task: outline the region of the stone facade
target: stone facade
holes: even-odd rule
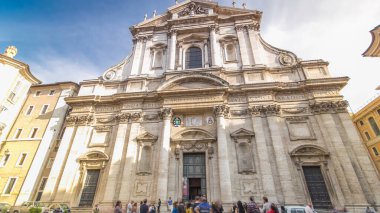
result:
[[[82,82],[78,97],[65,98],[72,110],[66,119],[66,128],[42,198],[43,201],[68,202],[71,206],[83,208],[99,203],[102,211],[109,212],[116,200],[126,201],[147,199],[151,202],[167,200],[169,196],[176,200],[184,197],[184,177],[189,174],[185,168],[184,158],[191,153],[203,153],[205,172],[202,177],[202,191],[210,201],[222,200],[227,209],[236,199],[247,200],[252,194],[258,200],[264,195],[274,202],[282,204],[304,204],[315,201],[308,187],[306,168],[317,168],[332,208],[348,205],[378,205],[380,201],[379,178],[346,110],[347,104],[339,92],[347,83],[348,77],[330,77],[326,62],[321,60],[302,61],[293,53],[273,47],[264,41],[260,35],[261,11],[225,7],[211,1],[188,0],[170,7],[167,12],[131,27],[134,44],[133,52],[121,62],[107,70],[101,78]],[[83,194],[88,183],[89,172],[98,171],[98,179],[93,201],[85,204]],[[191,50],[201,55],[196,62],[192,61]]]

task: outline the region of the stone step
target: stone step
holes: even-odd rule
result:
[[[74,207],[72,208],[71,209],[71,213],[93,213],[93,209],[91,208],[86,208]]]

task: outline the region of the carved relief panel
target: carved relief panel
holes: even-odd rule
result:
[[[286,123],[288,128],[290,139],[291,140],[312,140],[316,139],[315,134],[312,128],[310,121],[309,121],[307,116],[297,116],[293,117],[290,117],[286,118]]]

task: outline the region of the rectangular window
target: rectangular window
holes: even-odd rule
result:
[[[46,114],[48,107],[48,105],[43,105],[42,109],[40,114],[42,115]]]
[[[43,191],[46,185],[47,181],[48,178],[46,177],[42,177],[37,193],[36,200],[34,201],[40,201],[41,197],[42,197]]]
[[[14,186],[17,179],[18,178],[12,177],[11,176],[8,180],[8,181],[4,189],[3,195],[4,194],[5,194],[9,195],[12,191]]]
[[[367,139],[368,142],[371,138],[368,132],[365,132],[365,135]]]
[[[52,168],[52,166],[54,162],[55,158],[49,158],[49,160],[48,160],[46,168]]]
[[[35,138],[37,134],[38,130],[38,128],[33,128],[31,131],[30,138]]]
[[[49,96],[53,96],[55,94],[55,90],[50,90],[49,92]]]
[[[41,95],[41,91],[36,91],[35,96],[38,97]]]
[[[24,163],[27,156],[27,153],[21,153],[21,154],[18,160],[17,165],[18,166],[22,166]]]
[[[29,106],[27,110],[26,115],[30,115],[32,113],[34,106]]]
[[[1,166],[2,167],[6,166],[7,163],[10,157],[10,154],[4,154],[3,158],[2,159],[0,167]]]
[[[18,139],[20,136],[22,132],[22,129],[17,129],[14,136],[14,139]]]
[[[8,95],[8,100],[13,102],[16,95],[14,92],[10,92],[9,97]]]
[[[373,152],[375,156],[379,156],[379,153],[376,147],[372,147]]]

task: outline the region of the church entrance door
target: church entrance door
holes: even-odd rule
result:
[[[206,195],[206,172],[205,157],[205,153],[184,153],[183,156],[183,177],[189,180],[184,183],[188,185],[187,186],[183,186],[188,189],[188,193],[183,193],[183,198],[186,200],[191,200],[195,199],[195,196],[199,196]]]
[[[332,206],[329,194],[322,174],[321,169],[319,166],[302,166],[305,177],[306,183],[311,199],[314,208],[323,209],[330,209],[333,207]]]

